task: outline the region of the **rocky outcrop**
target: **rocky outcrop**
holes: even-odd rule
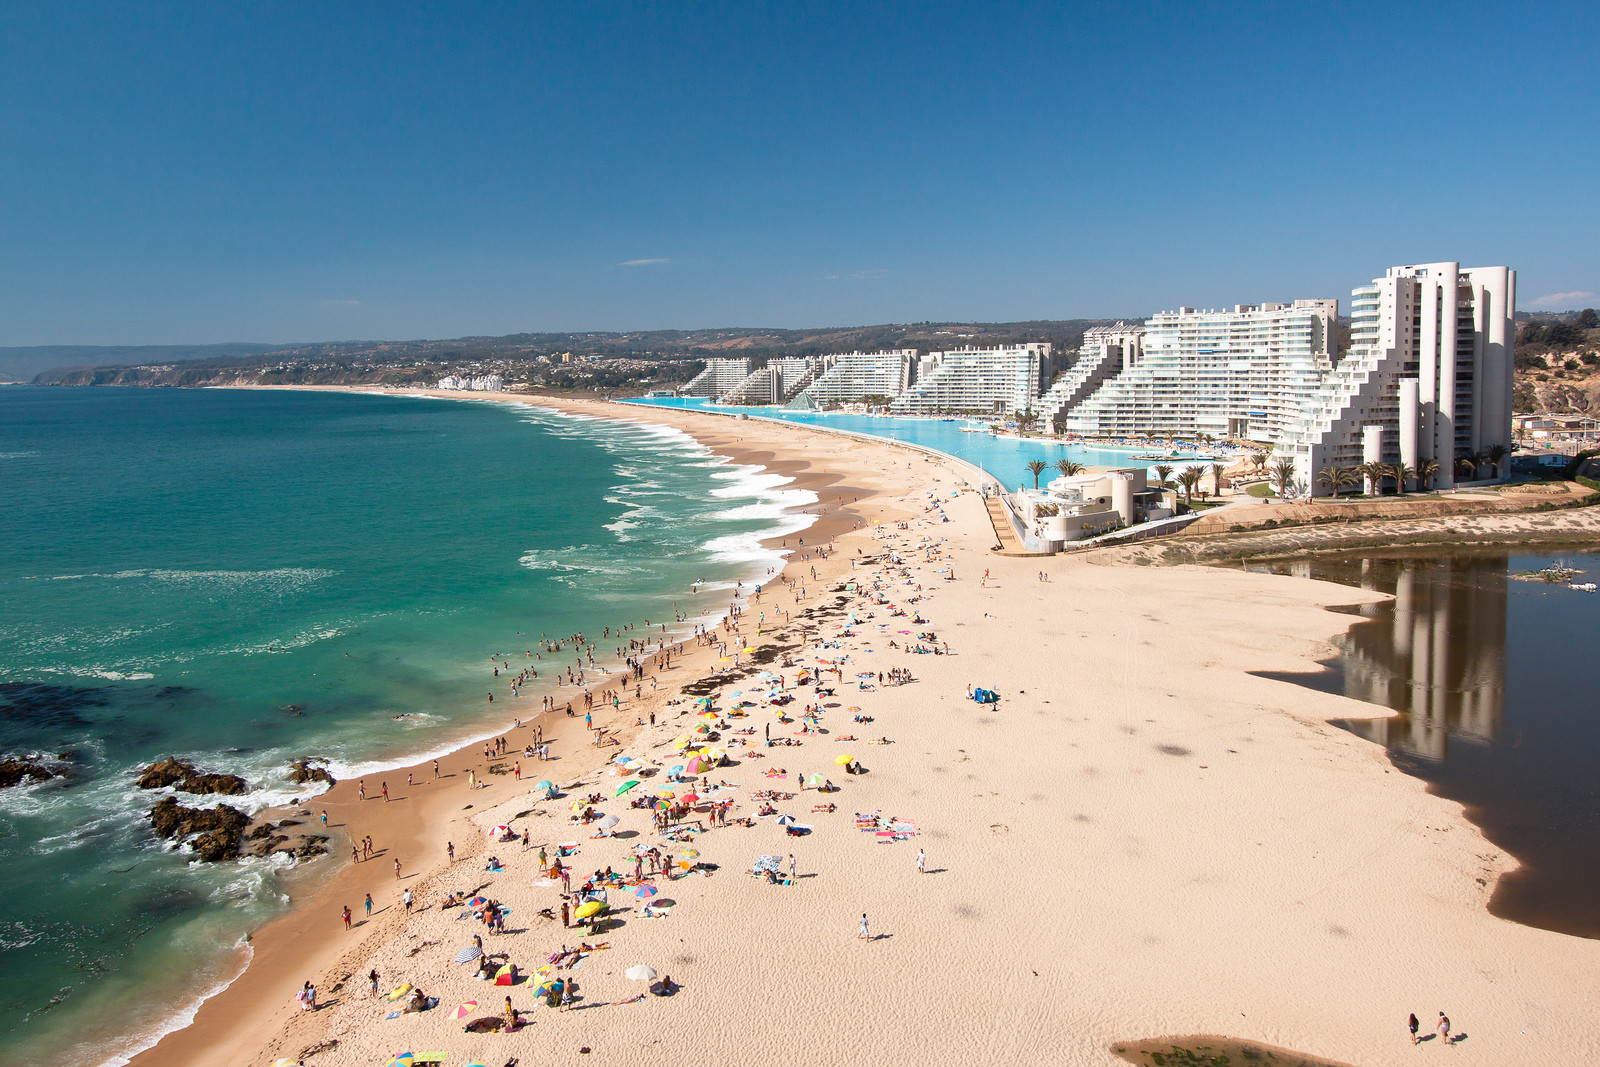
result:
[[[164,838],[181,840],[192,837],[191,847],[201,859],[214,862],[239,857],[246,827],[251,818],[228,804],[209,809],[197,809],[180,806],[174,798],[168,797],[159,802],[149,813],[149,818],[157,833]]]
[[[292,783],[299,784],[315,781],[326,782],[329,786],[336,784],[336,779],[322,766],[315,765],[326,761],[311,757],[307,757],[292,762],[289,779]]]
[[[141,771],[138,778],[139,787],[147,789],[173,787],[185,792],[200,795],[216,794],[227,795],[242,795],[249,791],[245,780],[236,775],[221,773],[201,773],[188,761],[170,757],[165,760],[152,764]]]
[[[17,786],[26,780],[43,781],[58,776],[56,772],[43,765],[25,760],[13,758],[0,759],[0,788]]]

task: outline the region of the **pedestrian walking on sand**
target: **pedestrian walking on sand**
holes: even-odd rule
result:
[[[453,863],[455,858],[454,846],[452,841],[447,841],[447,857],[449,862]]]
[[[569,904],[567,900],[563,899],[561,907],[561,916],[564,928],[570,925],[570,919]]]
[[[342,908],[342,917],[343,923],[347,931],[352,929],[352,925],[353,913],[347,904]]]
[[[386,804],[389,800],[389,795],[386,780],[381,783],[381,794]]]
[[[401,877],[401,864],[397,857],[394,862],[395,876],[397,880]]]
[[[917,871],[921,874],[926,872],[925,864],[926,860],[925,850],[919,848],[916,863]]]
[[[369,920],[371,915],[373,906],[373,900],[369,892],[365,896],[364,905],[366,917]]]
[[[411,912],[413,904],[413,897],[409,889],[403,891],[402,900],[403,904],[407,913]]]
[[[791,885],[797,884],[796,861],[794,855],[790,853],[789,858],[789,880]]]
[[[358,799],[364,801],[366,797],[364,786],[364,780],[358,781]]]
[[[1408,1023],[1411,1040],[1414,1045],[1418,1044],[1419,1040],[1418,1034],[1419,1028],[1419,1021],[1415,1014],[1412,1012],[1409,1016]]]
[[[863,939],[870,940],[868,917],[864,912],[860,921],[860,925],[858,935],[858,939]]]
[[[1439,1015],[1437,1030],[1444,1044],[1448,1045],[1452,1043],[1450,1035],[1450,1019],[1440,1010]]]
[[[437,759],[432,761],[433,778],[437,778],[439,775],[439,763]]]
[[[372,968],[368,976],[370,993],[375,998],[378,996],[380,975],[376,968]]]

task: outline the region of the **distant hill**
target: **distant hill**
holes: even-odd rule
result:
[[[183,362],[197,360],[237,358],[257,355],[285,346],[245,343],[163,346],[56,346],[0,347],[0,381],[27,381],[42,373],[59,368]]]
[[[692,364],[717,355],[765,358],[820,355],[857,349],[914,348],[923,351],[1033,341],[1050,341],[1061,354],[1077,348],[1085,328],[1111,320],[1041,320],[1009,323],[922,323],[802,329],[722,328],[695,330],[522,334],[437,340],[325,342],[284,346],[236,345],[106,348],[0,349],[0,353],[27,353],[41,369],[29,378],[37,384],[179,386],[246,384],[429,384],[448,373],[495,374],[529,387],[607,389],[670,384],[692,375]]]

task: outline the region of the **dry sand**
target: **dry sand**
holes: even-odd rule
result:
[[[770,821],[706,831],[694,845],[716,871],[657,883],[671,916],[650,921],[626,909],[576,972],[580,1009],[561,1013],[535,1004],[527,986],[493,987],[451,961],[482,925],[437,907],[445,891],[479,889],[513,908],[508,934],[484,939],[528,971],[580,935],[538,915],[559,904],[559,886],[542,884],[533,852],[487,843],[483,827],[507,820],[540,843],[579,840],[575,870],[630,869],[632,845],[659,842],[645,813],[612,800],[624,838],[598,841],[568,826],[566,802],[537,802],[528,784],[542,777],[609,795],[621,780],[598,762],[620,751],[666,760],[665,744],[691,719],[668,718],[606,752],[586,746],[580,723],[560,717],[546,729],[560,758],[468,793],[464,772],[485,770],[480,750],[443,760],[449,778],[417,786],[392,803],[355,801],[348,782],[314,805],[403,856],[406,878],[395,880],[389,855],[308,880],[298,909],[256,937],[256,960],[242,979],[135,1064],[268,1063],[335,1038],[311,1065],[378,1064],[397,1051],[448,1051],[447,1064],[577,1062],[616,1064],[863,1062],[1113,1064],[1112,1043],[1167,1034],[1221,1033],[1369,1066],[1443,1054],[1465,1064],[1588,1062],[1600,1049],[1589,1022],[1600,944],[1502,922],[1484,909],[1497,876],[1513,865],[1448,803],[1390,766],[1382,750],[1326,722],[1385,711],[1250,673],[1313,670],[1351,618],[1324,609],[1373,595],[1301,579],[1192,567],[1097,566],[1094,557],[998,559],[981,497],[946,497],[948,524],[924,513],[930,488],[947,495],[964,477],[892,446],[863,446],[800,429],[652,411],[648,420],[683,426],[721,452],[783,456],[832,484],[833,559],[790,563],[808,598],[770,593],[749,611],[846,609],[864,618],[843,649],[850,657],[822,727],[799,747],[739,750],[712,778],[737,783],[735,817],[751,814],[767,767],[828,773],[841,791],[778,805],[816,830],[792,839]],[[515,1035],[467,1035],[446,1014],[461,1000],[495,1013],[508,992],[532,1023]],[[440,1009],[386,1021],[389,1004],[369,998],[364,975],[376,966],[384,990],[411,981],[442,1000]],[[833,587],[877,577],[900,606],[923,585],[925,627]],[[759,853],[795,854],[801,877],[795,887],[769,885],[744,873]],[[1410,1010],[1428,1027],[1443,1008],[1466,1040],[1413,1048],[1403,1025]],[[851,813],[876,811],[914,822],[918,836],[891,844],[855,828]],[[641,990],[622,971],[642,962],[682,983],[678,995],[619,1004]],[[663,714],[676,686],[712,667],[704,653],[667,674],[653,706]],[[953,655],[912,655],[887,644],[931,627]],[[856,691],[854,672],[910,668],[915,683]],[[382,911],[347,934],[337,911],[370,890]],[[330,1006],[298,1013],[292,993],[309,977]],[[911,569],[862,563],[894,543]],[[998,708],[965,700],[968,684],[998,689]],[[871,773],[846,777],[832,760],[852,751]],[[892,745],[837,744],[836,734],[892,738]],[[922,538],[934,538],[951,562],[924,562]],[[482,871],[485,846],[508,862],[503,874]],[[407,918],[396,903],[409,887],[422,909]],[[861,912],[871,916],[872,941],[856,937]],[[457,863],[444,863],[444,840],[457,843]],[[929,873],[916,872],[917,848],[927,849]],[[623,723],[653,705],[623,705]],[[519,751],[532,729],[507,731]],[[876,721],[853,724],[851,705]]]

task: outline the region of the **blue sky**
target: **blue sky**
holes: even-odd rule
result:
[[[1600,4],[920,4],[288,3],[103,4],[9,1],[0,22],[0,345],[416,338],[547,330],[838,325],[914,320],[1102,317],[1244,301],[1339,296],[1393,264],[1441,259],[1517,267],[1523,309],[1548,296],[1600,293],[1600,75]],[[1561,308],[1600,303],[1597,295],[1552,299]]]

